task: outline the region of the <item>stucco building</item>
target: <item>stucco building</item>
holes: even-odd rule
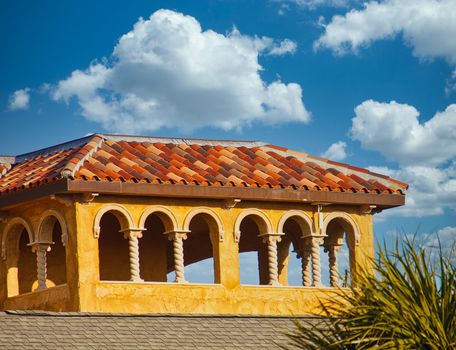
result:
[[[0,279],[0,307],[4,310],[38,310],[86,313],[205,315],[258,315],[283,317],[318,313],[318,299],[331,298],[333,289],[341,284],[338,268],[338,251],[344,243],[348,248],[351,279],[359,268],[368,268],[374,253],[372,217],[374,213],[404,204],[407,185],[394,179],[359,168],[260,142],[180,139],[101,134],[97,134],[15,157],[0,157],[0,224],[1,246]],[[257,252],[259,285],[241,284],[239,254],[244,252]],[[194,283],[185,276],[186,267],[207,259],[213,260],[213,283]],[[299,259],[302,267],[302,286],[288,286],[288,266],[291,259]],[[324,263],[330,269],[329,281],[321,281],[321,270]]]

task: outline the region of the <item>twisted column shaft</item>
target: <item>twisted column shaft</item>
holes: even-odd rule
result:
[[[137,282],[141,282],[143,281],[140,276],[140,271],[139,248],[139,240],[142,236],[142,231],[145,229],[133,228],[128,228],[120,231],[124,233],[124,238],[128,239],[129,247],[129,259],[130,277],[130,281]]]
[[[47,287],[46,283],[47,277],[46,255],[46,251],[42,249],[37,249],[36,253],[37,261],[37,268],[38,286],[38,290],[46,289]]]
[[[281,236],[284,234],[276,233],[266,233],[259,236],[263,238],[263,243],[267,243],[268,247],[268,265],[269,285],[275,286],[280,285],[278,278],[278,262],[277,243],[281,241]]]
[[[307,287],[311,286],[311,272],[310,259],[310,255],[311,255],[309,250],[303,250],[301,256],[302,254],[301,264],[302,262],[302,284]]]
[[[37,289],[42,290],[47,288],[46,282],[47,278],[47,262],[46,255],[48,250],[49,252],[52,242],[35,242],[28,245],[32,246],[32,250],[36,253],[37,269],[37,276],[38,284]]]
[[[339,249],[340,246],[336,245],[330,245],[328,249],[329,262],[330,282],[330,286],[333,287],[338,287],[339,285],[339,275],[338,268],[337,253]]]
[[[279,285],[278,278],[278,265],[277,244],[277,240],[269,240],[268,245],[268,264],[269,280],[269,284],[272,285]]]
[[[173,252],[175,275],[175,283],[186,283],[185,277],[184,258],[184,253],[183,242],[187,237],[187,233],[190,231],[170,231],[165,233],[168,237],[168,239],[173,241]]]
[[[321,274],[320,253],[320,239],[318,238],[313,237],[312,239],[311,252],[312,268],[313,286],[316,287],[320,287],[321,285]]]
[[[138,237],[133,235],[130,235],[129,240],[129,251],[130,273],[130,277],[131,281],[133,281],[138,282],[143,281],[140,277],[140,273],[139,250],[139,246]]]
[[[175,274],[175,282],[180,283],[185,282],[184,263],[183,241],[182,237],[175,237],[173,240],[173,252],[174,256]]]

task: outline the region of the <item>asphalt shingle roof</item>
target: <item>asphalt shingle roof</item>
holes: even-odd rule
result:
[[[294,317],[257,316],[163,315],[104,314],[84,313],[60,313],[40,311],[0,311],[0,349],[6,349],[118,349],[174,349],[178,350],[197,349],[259,349],[264,350],[279,349],[278,344],[287,345],[288,339],[284,334],[294,329]],[[312,320],[312,317],[300,317],[296,319],[305,319]]]

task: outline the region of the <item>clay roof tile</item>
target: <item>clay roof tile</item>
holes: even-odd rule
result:
[[[140,182],[198,184],[221,186],[240,186],[284,188],[294,188],[304,190],[368,192],[383,193],[405,193],[407,184],[367,170],[309,155],[305,153],[292,151],[282,147],[249,142],[202,140],[186,140],[144,137],[108,135],[94,135],[64,144],[17,157],[17,162],[9,164],[0,162],[0,194],[17,190],[51,181],[61,177],[63,169],[70,171],[70,178],[104,181],[127,181]]]

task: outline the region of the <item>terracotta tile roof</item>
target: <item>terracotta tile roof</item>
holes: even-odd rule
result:
[[[408,185],[395,179],[360,168],[276,146],[254,141],[235,141],[163,138],[120,135],[98,134],[16,157],[13,165],[2,161],[0,156],[0,194],[14,191],[54,181],[62,178],[111,182],[116,181],[125,182],[163,184],[180,184],[203,186],[263,187],[264,188],[361,193],[374,193],[405,194]]]

